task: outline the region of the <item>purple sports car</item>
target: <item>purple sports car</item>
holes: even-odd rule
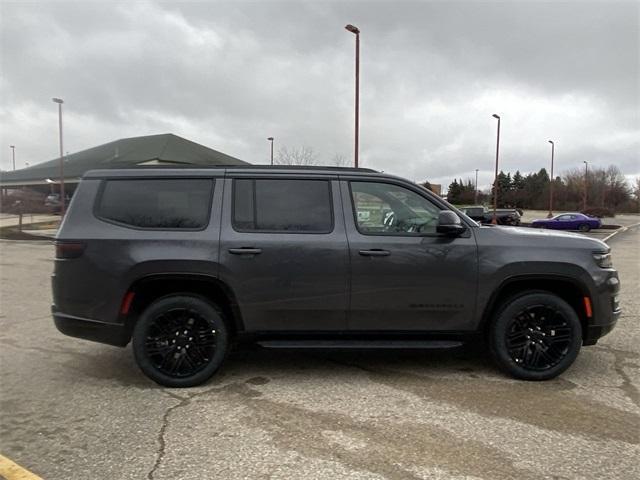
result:
[[[579,213],[564,213],[548,219],[542,219],[534,220],[531,224],[532,227],[537,228],[542,228],[564,230],[578,230],[583,232],[587,232],[593,229],[601,228],[601,223],[600,219]]]

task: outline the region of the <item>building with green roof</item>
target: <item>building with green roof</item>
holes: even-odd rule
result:
[[[114,141],[65,156],[64,161],[64,185],[70,184],[71,193],[85,172],[94,169],[144,168],[146,166],[161,166],[165,165],[205,167],[231,165],[243,165],[248,163],[231,156],[172,134],[155,135],[127,138]],[[0,172],[0,186],[4,189],[20,187],[28,187],[38,190],[49,189],[51,185],[59,183],[60,171],[60,159],[56,158],[20,170]]]

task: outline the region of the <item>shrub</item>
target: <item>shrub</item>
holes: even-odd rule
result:
[[[42,193],[29,189],[21,189],[19,190],[13,190],[10,194],[4,195],[0,198],[0,210],[4,213],[16,214],[25,213],[50,213],[51,209],[44,205],[46,195]]]
[[[606,207],[589,207],[582,211],[583,214],[591,216],[600,218],[607,217],[615,217],[615,212],[612,208]]]

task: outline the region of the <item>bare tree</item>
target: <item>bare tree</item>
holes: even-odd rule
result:
[[[317,165],[317,156],[311,147],[305,146],[290,148],[284,146],[279,149],[274,162],[275,164],[284,165],[300,165],[304,166]]]
[[[635,202],[635,210],[636,212],[640,212],[640,177],[636,177],[635,181],[632,185],[632,194],[634,198],[633,199]]]
[[[616,208],[624,203],[629,201],[632,195],[632,191],[626,178],[620,169],[614,165],[610,165],[607,169],[604,175],[604,185],[602,199],[602,205],[611,204]]]
[[[640,203],[640,177],[637,177],[633,185],[633,194],[635,198],[636,202]]]
[[[332,165],[334,165],[340,167],[345,167],[349,166],[349,162],[348,160],[344,155],[340,154],[335,154],[330,163]]]
[[[586,180],[588,206],[592,207],[596,206],[611,208],[615,210],[629,202],[632,192],[626,179],[619,167],[612,165],[607,168],[595,167],[589,168]],[[581,208],[581,204],[584,193],[585,183],[585,169],[577,168],[564,173],[564,182],[560,186],[560,199],[565,199],[569,208]]]

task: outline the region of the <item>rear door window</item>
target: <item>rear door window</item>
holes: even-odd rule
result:
[[[96,211],[97,216],[105,220],[136,228],[151,229],[181,229],[196,230],[204,228],[208,225],[214,181],[210,179],[116,179],[105,181]]]
[[[279,233],[330,233],[333,229],[333,218],[330,183],[326,180],[286,179],[235,179],[234,183],[233,202],[233,227],[238,231],[258,231]]]

